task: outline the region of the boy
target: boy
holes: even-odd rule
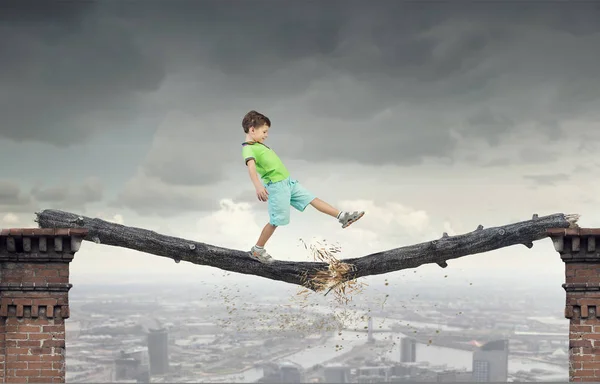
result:
[[[269,118],[259,112],[252,110],[245,115],[242,121],[242,126],[246,136],[242,151],[243,158],[247,166],[250,178],[256,190],[256,195],[260,201],[268,201],[269,222],[264,227],[257,242],[250,251],[251,256],[264,263],[272,262],[272,258],[267,252],[264,247],[278,226],[287,225],[290,219],[290,205],[301,212],[310,204],[319,211],[338,219],[344,229],[364,215],[364,211],[346,212],[341,211],[324,202],[302,187],[298,181],[290,177],[289,172],[275,152],[264,144],[267,137],[271,122]],[[257,172],[260,176],[260,181]]]

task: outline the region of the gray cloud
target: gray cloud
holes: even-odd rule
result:
[[[87,205],[93,203],[101,202],[103,197],[103,185],[99,179],[92,177],[85,180],[79,185],[64,184],[52,186],[47,186],[40,183],[35,184],[29,191],[24,190],[19,184],[13,181],[6,180],[0,181],[0,212],[29,213],[33,215],[36,210],[49,208],[81,211],[85,211]]]
[[[21,212],[33,206],[33,202],[31,196],[25,192],[23,192],[18,184],[14,182],[5,180],[0,180],[0,206],[4,212],[5,211]]]
[[[451,158],[462,137],[480,138],[495,146],[524,124],[533,125],[543,137],[561,139],[561,122],[574,117],[584,120],[599,108],[600,82],[596,68],[600,48],[597,4],[482,2],[419,3],[388,1],[341,1],[288,3],[259,1],[247,2],[222,1],[166,2],[85,3],[72,9],[63,4],[56,12],[35,12],[35,19],[23,17],[25,10],[14,11],[0,35],[0,46],[12,59],[0,64],[0,78],[9,80],[1,92],[0,110],[5,118],[1,134],[8,138],[62,143],[86,140],[99,130],[125,129],[138,115],[182,110],[196,126],[196,133],[188,135],[189,144],[203,142],[203,151],[183,150],[173,141],[166,140],[151,152],[142,168],[147,174],[173,184],[193,185],[211,182],[224,177],[219,164],[236,161],[242,136],[240,121],[247,109],[260,109],[272,118],[274,125],[270,140],[276,150],[290,158],[307,158],[312,161],[347,160],[373,164],[417,164],[426,157]],[[172,134],[191,131],[172,124]]]
[[[242,165],[241,146],[237,141],[226,143],[213,137],[219,133],[212,134],[211,129],[202,128],[202,123],[209,125],[213,123],[207,118],[201,123],[197,122],[193,115],[178,113],[170,113],[162,122],[154,136],[154,140],[146,157],[140,167],[143,174],[150,178],[156,178],[167,184],[185,186],[209,185],[218,182],[225,176],[224,168],[228,163],[236,162]]]
[[[48,188],[37,187],[37,186],[32,189],[32,194],[38,201],[45,202],[53,202],[62,201],[66,200],[69,192],[68,186],[62,185],[61,186],[47,187]]]
[[[587,166],[578,165],[574,167],[572,171],[575,174],[583,174],[591,172],[591,169]]]
[[[82,207],[86,204],[100,202],[103,198],[103,187],[102,183],[98,178],[90,177],[84,181],[81,185],[75,186],[68,184],[63,184],[46,187],[39,184],[34,186],[31,191],[32,197],[40,203],[45,203],[67,205],[74,207]]]
[[[558,173],[556,174],[549,174],[529,175],[525,175],[524,178],[532,181],[538,185],[547,186],[552,186],[569,181],[571,179],[571,175],[563,173]]]
[[[219,203],[218,198],[211,197],[208,192],[188,189],[185,190],[175,189],[163,183],[143,178],[135,178],[127,184],[125,188],[112,200],[108,202],[108,206],[114,208],[128,208],[141,215],[170,217],[175,216],[184,212],[210,211],[219,208]]]
[[[247,203],[254,207],[258,207],[267,203],[259,201],[256,195],[254,188],[248,188],[244,186],[240,190],[238,194],[233,196],[232,199],[237,203]]]
[[[206,154],[206,152],[190,154],[180,156],[174,155],[170,157],[163,152],[160,157],[156,156],[152,157],[149,161],[143,165],[144,174],[150,177],[156,177],[168,184],[190,186],[211,184],[221,180],[221,171],[204,162],[197,158]],[[194,159],[194,154],[197,162],[185,161]]]
[[[507,158],[495,158],[483,164],[481,164],[485,167],[505,167],[510,166],[511,162],[511,159]],[[478,159],[474,158],[471,160],[475,161]]]
[[[532,146],[520,151],[519,156],[520,160],[527,163],[547,163],[555,160],[556,156],[555,157],[555,152],[549,149],[539,148]]]

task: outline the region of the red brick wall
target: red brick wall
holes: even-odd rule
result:
[[[66,232],[62,230],[59,235],[51,230],[3,230],[0,236],[0,382],[13,383],[65,383],[65,319],[69,318],[68,292],[72,286],[69,282],[69,264],[78,248],[83,234],[82,231]]]
[[[60,383],[65,382],[65,328],[63,319],[41,318],[21,318],[11,317],[6,320],[5,331],[5,344],[6,348],[5,361],[5,383]]]
[[[570,320],[569,333],[569,380],[575,382],[600,382],[600,255],[597,251],[596,246],[597,239],[600,235],[600,229],[558,229],[549,231],[554,243],[555,250],[560,253],[562,259],[565,264],[565,282],[563,286],[566,292],[565,317]]]
[[[570,318],[569,343],[570,375],[572,381],[600,381],[600,319],[596,316],[600,307],[600,291],[568,291],[566,300],[565,317]],[[581,284],[600,284],[600,265],[585,263],[566,264],[566,287],[571,287]]]
[[[5,327],[6,317],[0,317],[0,382],[5,382],[5,363],[6,365],[5,359],[6,355],[5,336]]]

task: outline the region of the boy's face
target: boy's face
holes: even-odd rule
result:
[[[255,128],[251,128],[250,132],[253,140],[262,143],[266,138],[267,140],[269,127],[267,125],[263,125],[263,126]]]

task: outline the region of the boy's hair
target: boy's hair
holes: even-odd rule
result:
[[[249,129],[252,127],[258,128],[264,125],[271,126],[271,122],[268,117],[254,110],[250,110],[244,117],[242,121],[242,126],[245,133],[249,133]]]

